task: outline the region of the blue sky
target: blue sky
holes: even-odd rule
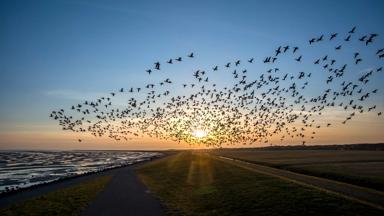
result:
[[[57,0],[37,1],[3,0],[0,5],[0,132],[19,131],[60,130],[47,116],[52,109],[70,106],[81,98],[85,99],[109,92],[120,87],[128,87],[149,82],[153,77],[149,77],[143,72],[157,60],[164,61],[171,57],[185,55],[192,51],[196,53],[196,61],[169,70],[181,70],[188,74],[197,64],[201,67],[209,67],[216,64],[223,64],[234,59],[246,59],[253,56],[258,62],[265,56],[271,54],[279,44],[295,44],[306,47],[308,39],[316,35],[347,31],[353,26],[357,26],[359,32],[374,32],[384,37],[383,19],[384,1],[229,1],[93,1]],[[382,75],[379,80],[374,80],[376,87],[384,80]],[[323,53],[326,48],[321,48],[316,52]],[[376,98],[382,105],[384,98]],[[176,77],[182,82],[185,76]],[[369,59],[364,67],[369,68]]]

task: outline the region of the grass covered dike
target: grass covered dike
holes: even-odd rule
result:
[[[214,154],[232,158],[266,166],[287,170],[308,175],[331,179],[377,190],[384,191],[384,151],[372,151],[350,150],[343,151],[341,150],[278,150],[268,151],[242,150],[240,149],[236,150],[225,150],[215,151]]]
[[[171,215],[295,215],[383,215],[383,211],[366,205],[312,188],[303,186],[277,178],[256,173],[216,160],[207,153],[195,152],[183,152],[176,155],[146,164],[140,167],[137,171],[141,179],[164,203]]]
[[[42,196],[28,200],[19,204],[16,204],[6,208],[0,209],[0,215],[3,216],[43,216],[54,215],[58,216],[75,215],[80,215],[81,211],[89,204],[104,187],[108,183],[112,176],[103,176],[76,185],[61,189],[53,191]]]

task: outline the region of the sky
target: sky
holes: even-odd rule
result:
[[[96,139],[89,138],[87,142],[80,143],[76,142],[77,138],[68,132],[63,132],[56,122],[49,119],[49,113],[53,110],[66,107],[88,98],[94,98],[119,88],[144,84],[157,76],[149,77],[144,71],[156,61],[162,61],[192,52],[196,53],[196,62],[187,62],[182,66],[169,69],[177,81],[188,79],[183,75],[193,71],[196,65],[207,67],[236,59],[245,59],[253,57],[259,62],[265,56],[271,54],[277,46],[288,43],[306,47],[310,37],[335,32],[346,32],[356,25],[359,32],[374,32],[384,37],[383,19],[384,1],[356,1],[351,0],[339,1],[212,1],[122,1],[112,0],[108,1],[42,0],[29,1],[13,0],[1,0],[0,6],[0,149],[150,149],[189,148],[187,144],[147,139],[136,139],[123,143],[114,142],[104,138]],[[319,138],[312,144],[384,142],[382,132],[384,124],[383,119],[367,114],[354,120],[347,126],[320,131]],[[357,73],[383,63],[376,60],[366,60]],[[384,107],[383,94],[379,94],[366,103],[376,103],[382,111]],[[382,73],[373,81],[372,86],[380,87],[384,80]],[[312,52],[312,54],[325,53],[326,46]],[[383,38],[378,38],[378,44],[383,47]],[[226,83],[230,78],[216,77]],[[332,118],[339,118],[336,110]],[[291,65],[282,65],[291,70]],[[261,65],[254,68],[262,70]],[[367,51],[376,51],[377,47]]]

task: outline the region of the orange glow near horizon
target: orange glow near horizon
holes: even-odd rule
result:
[[[68,132],[64,132],[60,130],[55,131],[43,129],[39,130],[21,131],[0,132],[0,149],[4,150],[9,149],[32,149],[63,150],[73,150],[77,149],[92,150],[104,149],[119,150],[154,150],[177,149],[198,149],[207,147],[203,145],[196,145],[192,146],[187,143],[163,140],[156,139],[144,136],[135,137],[127,141],[114,141],[106,137],[96,138],[90,135]],[[316,138],[307,141],[307,145],[316,144],[337,144],[360,143],[384,143],[384,137],[382,133],[383,124],[380,120],[362,121],[362,117],[351,122],[348,126],[342,127],[327,127],[317,130]],[[301,143],[301,139],[297,138],[290,139],[283,142],[277,136],[271,138],[272,145],[295,145]],[[255,147],[266,146],[270,144],[257,143],[253,145],[224,145],[221,147]],[[207,135],[207,131],[199,131],[197,130],[192,133],[197,137],[205,137],[202,135]],[[83,139],[81,143],[76,140],[79,138]]]
[[[132,136],[126,141],[116,141],[107,137],[96,138],[90,134],[76,133],[68,131],[62,131],[60,127],[51,123],[46,125],[42,124],[25,124],[16,125],[6,124],[11,130],[0,131],[0,150],[15,149],[33,149],[40,150],[44,149],[51,150],[73,150],[77,149],[92,150],[104,149],[119,150],[154,150],[177,149],[192,149],[209,148],[199,142],[209,138],[214,135],[209,133],[209,128],[196,126],[189,133],[195,141],[196,145],[191,145],[183,141],[180,142],[168,140],[162,140],[141,135],[137,137]],[[333,110],[323,114],[318,120],[320,123],[331,122],[333,126],[327,127],[323,127],[315,131],[316,135],[314,139],[310,139],[311,130],[307,130],[303,133],[309,135],[306,139],[306,145],[325,144],[341,144],[364,143],[384,143],[384,137],[382,133],[382,128],[384,128],[384,122],[374,114],[365,113],[357,117],[347,125],[341,124],[342,117],[342,112]],[[246,145],[238,144],[230,145],[225,144],[221,147],[259,147],[273,145],[297,145],[301,144],[303,140],[298,137],[289,138],[281,142],[280,137],[286,135],[283,131],[282,133],[269,139],[270,143],[256,143],[252,145]],[[295,127],[300,127],[300,123],[295,123]],[[83,142],[78,142],[79,138]],[[0,126],[4,125],[3,121]]]

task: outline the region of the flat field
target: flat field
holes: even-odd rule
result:
[[[250,150],[251,149],[242,150],[236,149],[238,150],[218,150],[214,151],[214,154],[238,159],[247,161],[297,172],[336,180],[361,186],[372,188],[377,190],[384,191],[384,151],[334,150],[274,150],[270,151]]]
[[[383,211],[370,206],[313,188],[300,185],[293,182],[247,170],[216,159],[208,153],[196,152],[183,152],[176,155],[152,162],[138,168],[137,172],[142,180],[157,197],[162,200],[171,215],[287,215],[382,215]]]

